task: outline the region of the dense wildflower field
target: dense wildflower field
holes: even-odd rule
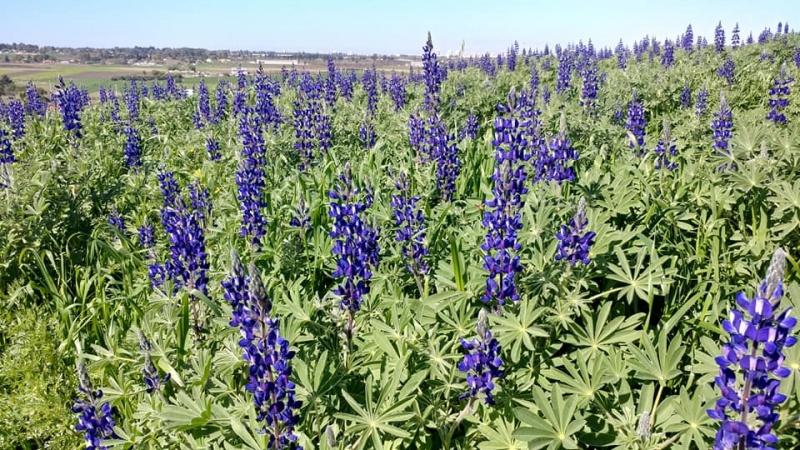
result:
[[[212,87],[202,83],[189,95],[178,83],[133,83],[121,92],[101,89],[98,102],[66,79],[45,99],[31,84],[27,95],[0,103],[0,370],[0,448],[249,449],[536,449],[797,448],[800,444],[800,357],[792,308],[800,303],[800,100],[794,81],[800,73],[800,37],[785,26],[746,39],[719,26],[711,44],[688,29],[675,40],[642,39],[629,46],[595,49],[591,42],[533,50],[513,46],[501,56],[439,58],[429,36],[422,50],[422,67],[402,73],[340,71],[331,61],[325,73],[303,73],[287,67],[278,78],[261,73]]]

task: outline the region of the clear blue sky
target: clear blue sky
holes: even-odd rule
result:
[[[429,29],[438,52],[458,51],[463,40],[466,53],[502,51],[517,39],[522,46],[541,47],[546,43],[568,43],[591,38],[596,46],[613,46],[621,37],[627,44],[646,35],[675,39],[691,22],[696,36],[703,35],[712,41],[714,28],[721,19],[728,37],[735,23],[741,24],[743,40],[751,29],[755,35],[767,25],[774,30],[779,21],[788,21],[792,28],[800,30],[800,0],[774,0],[758,2],[750,0],[575,0],[500,0],[490,1],[458,0],[305,0],[222,0],[140,0],[136,1],[100,0],[0,0],[0,42],[22,42],[42,45],[108,47],[120,46],[199,47],[214,49],[230,49],[372,53],[420,53]]]

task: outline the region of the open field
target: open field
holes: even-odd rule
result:
[[[88,101],[80,87],[109,86],[111,77],[158,69],[115,66],[0,66],[0,72],[47,89],[59,74],[75,84],[40,99],[35,89],[0,104],[0,361],[0,449],[75,449],[85,445],[123,450],[313,450],[509,450],[538,449],[689,450],[711,448],[800,448],[800,349],[795,318],[800,310],[800,88],[800,35],[787,31],[744,45],[727,45],[720,24],[716,46],[694,37],[690,26],[678,43],[645,38],[613,51],[581,43],[533,53],[513,46],[497,58],[440,60],[431,44],[423,49],[424,69],[390,71],[391,66],[314,64],[285,77],[251,72],[240,80],[206,77],[209,90],[185,91],[204,78],[189,77],[182,84],[117,82],[118,101]],[[224,74],[229,65],[199,65],[199,72]]]

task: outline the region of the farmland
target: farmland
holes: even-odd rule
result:
[[[780,26],[751,40],[719,25],[710,44],[689,27],[677,40],[644,39],[611,50],[586,42],[531,50],[515,44],[498,56],[440,58],[432,39],[420,39],[423,68],[324,64],[267,71],[251,66],[248,76],[112,82],[110,78],[143,70],[124,66],[0,65],[0,73],[31,89],[0,104],[0,295],[6,307],[0,312],[0,448],[59,448],[188,449],[455,449],[596,448],[641,449],[743,448],[800,447],[800,354],[794,318],[800,302],[800,101],[800,35]],[[212,65],[195,68],[209,73],[227,67]]]

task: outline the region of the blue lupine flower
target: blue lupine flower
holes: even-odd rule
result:
[[[688,85],[685,83],[682,89],[680,98],[681,102],[681,108],[687,108],[691,107],[691,103],[692,99],[691,91]]]
[[[517,61],[518,48],[519,46],[515,40],[515,46],[509,49],[507,55],[506,64],[508,72],[512,72],[516,69]]]
[[[723,64],[718,70],[717,73],[721,78],[725,79],[728,84],[731,85],[735,82],[735,64],[732,58],[729,56]]]
[[[498,111],[507,117],[498,116],[494,122],[495,136],[493,143],[495,150],[495,167],[493,175],[493,199],[485,201],[486,209],[483,216],[482,224],[487,231],[481,248],[486,253],[483,267],[489,272],[482,300],[485,304],[496,301],[498,306],[502,306],[508,301],[518,302],[519,298],[515,281],[516,275],[522,270],[518,253],[521,247],[517,240],[517,235],[522,226],[520,211],[524,204],[523,197],[528,190],[525,186],[527,162],[531,157],[525,137],[526,129],[518,119],[518,95],[512,90],[508,98],[508,105],[498,105]]]
[[[374,147],[376,142],[376,136],[374,128],[371,122],[366,118],[362,123],[359,128],[359,137],[365,149],[370,149]]]
[[[670,68],[674,63],[674,47],[670,40],[665,40],[664,47],[664,52],[662,56],[661,63],[664,68]]]
[[[108,219],[108,223],[122,234],[124,235],[126,228],[124,218],[117,210],[117,209],[113,207]]]
[[[336,81],[338,76],[333,59],[329,58],[327,61],[327,65],[328,75],[325,81],[325,100],[328,106],[332,107],[335,105],[337,98],[337,86]]]
[[[45,115],[47,105],[42,99],[33,83],[29,82],[26,88],[26,112],[30,115],[44,117]]]
[[[266,158],[260,122],[253,113],[248,112],[242,115],[240,122],[240,133],[243,143],[242,156],[235,178],[238,189],[238,198],[243,216],[240,236],[249,237],[251,245],[258,247],[262,238],[265,234],[266,219],[260,211],[267,206],[264,197],[264,190],[266,186],[266,176],[264,170],[266,163]]]
[[[245,278],[238,257],[234,257],[233,275],[223,282],[226,297],[234,307],[234,317],[230,325],[239,327],[242,337],[238,344],[244,351],[244,358],[249,364],[249,381],[244,389],[252,393],[257,413],[256,421],[265,423],[260,431],[269,435],[267,447],[271,449],[288,449],[303,450],[296,442],[298,437],[294,434],[294,426],[300,421],[296,413],[303,403],[295,399],[295,383],[290,380],[292,374],[291,361],[296,353],[289,348],[289,342],[281,336],[279,320],[271,315],[272,305],[264,288],[258,271],[252,263],[249,266],[249,276]]]
[[[593,244],[597,233],[590,231],[586,231],[588,224],[588,219],[586,216],[586,204],[585,199],[581,198],[578,204],[577,210],[573,218],[570,219],[569,226],[562,225],[559,233],[555,234],[558,240],[557,251],[555,258],[557,261],[564,260],[568,261],[572,266],[576,266],[579,262],[584,265],[588,265],[590,261],[589,255],[590,249]]]
[[[722,346],[722,355],[715,359],[720,368],[719,376],[714,380],[722,395],[716,402],[714,408],[707,411],[710,418],[722,421],[716,436],[714,449],[750,448],[769,449],[779,441],[771,431],[780,417],[779,405],[787,400],[787,396],[779,393],[780,381],[791,373],[790,368],[784,366],[784,349],[794,346],[798,340],[791,332],[797,323],[797,318],[789,317],[791,307],[779,312],[783,292],[783,280],[785,269],[785,252],[779,247],[773,255],[767,274],[751,300],[742,291],[736,295],[736,303],[739,308],[731,311],[729,320],[723,321],[723,328],[730,337],[730,341]],[[737,383],[737,373],[742,375]]]
[[[102,106],[108,102],[107,92],[102,84],[99,88],[99,93],[98,91],[99,99]]]
[[[737,49],[740,45],[740,31],[739,27],[738,22],[737,22],[732,32],[731,41],[731,46],[733,49]]]
[[[724,50],[725,42],[725,32],[720,20],[718,25],[715,30],[714,45],[715,43],[715,52],[720,53]]]
[[[559,133],[551,138],[548,145],[541,145],[539,153],[534,160],[536,168],[535,181],[554,181],[560,184],[566,181],[570,182],[575,179],[575,171],[573,167],[569,166],[570,162],[578,159],[579,155],[572,145],[571,140],[567,134],[566,118],[564,114],[561,114]]]
[[[62,77],[60,77],[56,86],[57,92],[54,96],[54,100],[57,102],[62,115],[64,130],[73,135],[78,139],[82,138],[80,118],[78,114],[82,108],[83,101],[80,92],[72,83],[68,88]]]
[[[769,28],[765,28],[759,35],[758,39],[758,43],[760,44],[764,44],[768,42],[772,36],[772,32]]]
[[[120,106],[119,101],[115,93],[109,90],[108,93],[108,101],[111,105],[109,112],[112,124],[118,127],[121,125],[120,112]]]
[[[615,125],[623,125],[624,121],[624,114],[621,102],[618,100],[616,100],[614,108],[611,118],[611,123]]]
[[[169,237],[170,251],[170,258],[162,264],[156,261],[149,266],[149,274],[154,287],[159,287],[168,279],[172,281],[176,290],[186,286],[189,290],[197,289],[207,296],[207,272],[209,267],[206,252],[204,231],[202,226],[210,209],[208,204],[201,205],[195,200],[199,197],[196,186],[191,189],[196,192],[190,196],[194,198],[192,208],[188,207],[171,172],[159,173],[159,180],[164,198],[164,207],[161,212],[161,220],[165,231]],[[193,300],[193,310],[195,331],[199,330],[200,324],[197,316],[196,301]]]
[[[138,87],[135,80],[131,80],[130,87],[124,90],[124,94],[127,110],[128,108],[128,119],[130,123],[138,122],[139,118],[139,111],[140,103],[139,92]]]
[[[0,172],[0,189],[9,188],[11,182],[8,167],[15,162],[15,156],[13,151],[11,142],[5,129],[0,128],[0,166],[2,166],[2,172]]]
[[[210,120],[213,125],[221,122],[227,118],[228,100],[227,94],[228,90],[228,84],[225,80],[221,80],[217,86],[215,97],[216,101],[216,106],[215,111]]]
[[[788,77],[786,71],[785,65],[781,67],[780,76],[774,79],[773,85],[770,89],[769,94],[769,107],[771,108],[766,118],[777,124],[786,124],[786,117],[783,111],[789,104],[790,84],[794,81],[794,77]]]
[[[423,50],[422,61],[423,65],[425,88],[425,100],[424,104],[427,109],[433,109],[438,105],[440,88],[442,80],[438,62],[437,54],[433,50],[433,45],[430,32],[428,32],[427,40]]]
[[[160,188],[163,198],[164,207],[171,207],[175,205],[177,200],[177,197],[180,193],[180,188],[174,176],[174,172],[171,171],[167,172],[160,172],[157,176]]]
[[[298,200],[298,204],[295,209],[295,213],[291,219],[289,225],[297,228],[301,231],[301,236],[305,236],[305,233],[311,229],[311,220],[309,208],[308,208],[301,193]]]
[[[142,248],[147,249],[152,249],[155,245],[155,227],[151,224],[145,223],[138,228],[138,238],[139,244]]]
[[[704,85],[698,92],[695,106],[696,110],[696,116],[701,117],[705,112],[707,108],[708,102],[708,96],[709,94],[707,89]]]
[[[691,52],[693,48],[694,42],[694,37],[692,27],[690,23],[687,27],[682,44],[683,47],[686,52]]]
[[[502,369],[503,362],[500,356],[500,346],[497,340],[493,338],[488,326],[488,313],[485,309],[481,309],[476,327],[478,336],[470,341],[464,339],[460,340],[463,349],[468,352],[458,366],[459,371],[467,374],[467,382],[469,390],[459,397],[475,399],[482,393],[485,403],[493,406],[495,403],[492,391],[495,387],[495,381],[505,375]]]
[[[712,122],[713,138],[714,142],[711,148],[715,149],[717,154],[723,156],[730,156],[729,144],[732,137],[732,129],[733,125],[732,118],[732,111],[722,94],[720,104],[718,111],[713,114],[715,118]],[[720,167],[721,171],[727,168],[736,169],[732,162],[729,167],[726,163]]]
[[[376,114],[378,101],[378,86],[377,73],[375,67],[365,70],[362,81],[363,86],[367,96],[367,111],[370,116],[374,116]]]
[[[104,393],[100,390],[94,390],[84,364],[80,363],[78,367],[79,389],[84,398],[76,398],[72,408],[73,412],[79,414],[78,423],[74,430],[84,433],[84,438],[87,450],[106,450],[110,447],[104,445],[106,440],[118,438],[113,429],[116,424],[113,420],[114,410],[108,402],[101,402]]]
[[[478,133],[479,127],[477,116],[475,115],[474,111],[470,111],[470,114],[467,119],[464,127],[461,132],[460,139],[475,139]]]
[[[142,165],[141,156],[141,142],[137,128],[136,128],[131,124],[123,129],[126,136],[126,142],[124,148],[124,157],[126,165],[130,168],[136,168]]]
[[[160,393],[165,384],[171,379],[171,374],[167,374],[161,377],[152,360],[151,351],[151,344],[140,328],[137,332],[139,339],[139,349],[143,352],[144,358],[144,363],[142,371],[147,393],[159,392]]]
[[[11,100],[7,106],[7,119],[12,131],[12,139],[17,140],[23,138],[25,135],[25,110],[21,101],[17,100]]]
[[[663,136],[658,142],[654,152],[656,154],[655,169],[659,169],[664,168],[668,170],[673,170],[677,167],[677,163],[673,160],[671,158],[677,155],[676,147],[675,145],[676,139],[672,138],[668,121],[665,118],[663,126]]]
[[[425,136],[423,146],[423,155],[436,164],[437,189],[443,200],[452,201],[456,191],[456,181],[460,171],[461,162],[458,157],[458,148],[454,134],[449,134],[444,123],[438,116],[435,110],[432,110],[425,124]]]
[[[594,107],[597,97],[598,84],[597,77],[597,69],[595,65],[591,65],[586,67],[583,74],[584,78],[582,94],[580,105],[588,109],[592,109]]]
[[[530,81],[529,81],[530,93],[534,93],[538,92],[540,80],[539,73],[535,65],[531,67]]]
[[[200,125],[201,129],[204,123],[209,123],[211,119],[211,109],[209,92],[204,80],[201,80],[197,88],[198,96],[198,112],[200,120],[195,123]]]
[[[360,190],[354,187],[349,162],[340,176],[334,190],[329,191],[330,204],[329,215],[333,221],[332,229],[330,233],[331,238],[335,240],[333,252],[338,257],[336,270],[332,273],[334,278],[343,278],[343,282],[335,288],[334,292],[340,299],[340,308],[348,312],[350,321],[346,330],[350,338],[352,334],[352,315],[360,309],[364,297],[369,291],[369,281],[372,275],[370,266],[377,266],[377,239],[376,232],[365,224],[362,215],[372,204],[373,198],[369,191],[359,199]]]
[[[395,106],[395,111],[400,111],[405,106],[406,100],[406,82],[402,77],[398,76],[397,77],[393,71],[390,81],[390,94]]]
[[[259,118],[264,129],[271,128],[276,131],[283,122],[283,118],[280,111],[275,104],[274,99],[280,95],[280,84],[271,78],[264,72],[262,67],[259,66],[254,80],[255,102],[254,109]],[[315,85],[314,89],[319,89]]]
[[[632,100],[629,104],[626,126],[626,129],[634,136],[629,142],[629,147],[636,150],[636,154],[640,156],[645,153],[645,145],[646,127],[647,123],[645,117],[644,104],[638,100],[638,93],[634,90]]]
[[[402,254],[407,262],[406,269],[415,277],[421,294],[423,289],[420,276],[428,272],[428,267],[423,258],[429,254],[424,242],[425,236],[425,222],[422,210],[417,205],[420,199],[416,196],[411,196],[409,179],[402,173],[397,176],[395,184],[398,194],[392,196],[391,204],[397,228],[395,241],[402,244]]]
[[[615,52],[617,56],[618,63],[618,67],[624,70],[627,66],[627,59],[626,54],[627,52],[623,44],[622,40],[620,40],[616,48]]]
[[[213,161],[217,161],[221,159],[220,148],[220,143],[213,138],[208,138],[206,142],[206,147],[209,157]]]
[[[558,94],[562,94],[566,93],[570,86],[570,82],[572,69],[572,59],[568,52],[562,52],[559,61],[557,79],[556,91]]]
[[[416,154],[422,156],[423,146],[425,134],[425,121],[420,117],[418,112],[412,112],[410,115],[408,124],[409,130],[409,141],[412,148]]]

